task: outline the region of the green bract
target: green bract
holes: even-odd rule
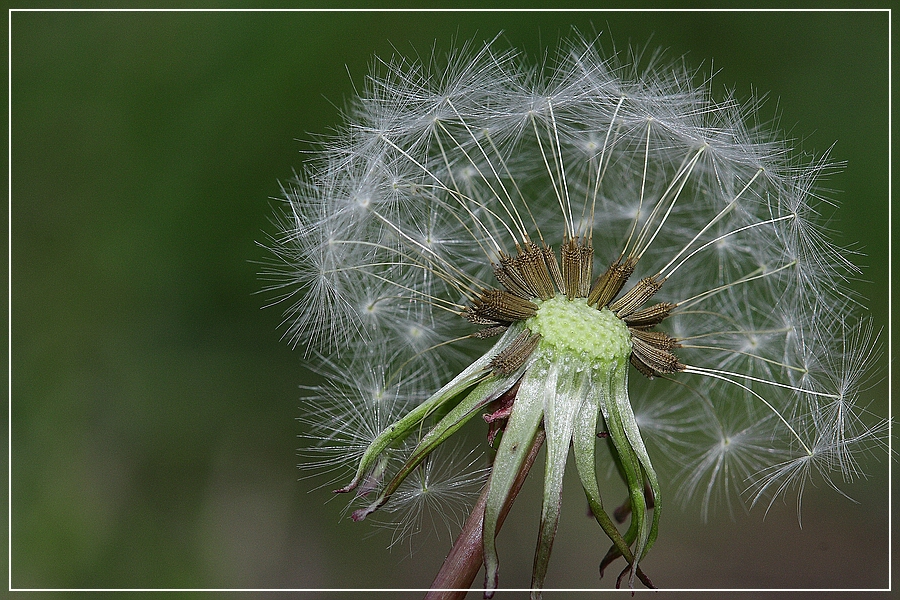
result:
[[[352,491],[378,463],[382,451],[420,429],[422,421],[439,410],[447,413],[429,430],[375,501],[352,515],[359,521],[381,506],[426,456],[490,403],[507,393],[514,397],[492,467],[483,524],[483,536],[487,591],[497,588],[499,563],[494,542],[498,519],[516,477],[541,426],[545,431],[547,453],[541,522],[532,583],[534,589],[542,588],[559,517],[563,476],[570,445],[573,449],[579,477],[596,520],[614,543],[606,559],[624,556],[633,572],[649,583],[638,568],[638,561],[648,552],[656,537],[659,514],[659,485],[634,417],[628,395],[628,361],[632,351],[631,335],[625,323],[607,308],[592,306],[582,296],[569,299],[561,293],[543,301],[535,299],[534,315],[510,327],[493,348],[419,406],[384,430],[365,451],[353,481],[340,491]],[[628,485],[632,521],[624,536],[619,533],[603,506],[595,469],[595,445],[601,437],[609,437],[616,461]],[[529,337],[540,336],[532,350],[511,373],[497,370],[497,358],[513,353]],[[652,496],[644,492],[648,485]]]

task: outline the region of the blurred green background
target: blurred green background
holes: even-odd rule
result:
[[[502,30],[507,43],[537,56],[576,26],[586,34],[600,29],[620,46],[648,43],[705,70],[716,69],[716,85],[736,87],[738,98],[769,91],[762,119],[779,114],[781,125],[806,151],[823,152],[836,142],[832,157],[848,165],[828,182],[840,204],[833,226],[841,243],[859,242],[865,271],[856,287],[867,300],[877,328],[886,328],[888,311],[888,15],[884,13],[597,12],[488,13],[19,13],[11,14],[11,341],[11,515],[13,588],[342,588],[427,587],[451,541],[387,548],[391,534],[341,518],[342,503],[298,477],[299,385],[311,382],[302,355],[280,340],[280,309],[264,309],[257,272],[274,198],[311,147],[305,141],[339,124],[339,109],[365,75],[373,57],[448,49],[454,39],[489,39]],[[870,460],[871,478],[846,487],[856,504],[822,485],[806,489],[800,529],[794,497],[765,511],[720,510],[705,524],[696,510],[666,512],[660,538],[643,567],[664,588],[878,587],[888,586],[887,464]],[[548,587],[608,587],[613,580],[597,581],[597,564],[607,545],[599,529],[585,521],[583,502],[573,487],[566,503],[547,582]],[[500,536],[502,585],[528,586],[539,512],[534,476]],[[873,411],[887,415],[886,352],[871,396]]]

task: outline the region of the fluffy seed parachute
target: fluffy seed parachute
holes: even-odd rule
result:
[[[885,424],[858,407],[858,390],[877,339],[845,283],[857,270],[818,224],[826,204],[815,185],[833,167],[824,159],[804,162],[767,130],[748,127],[756,105],[712,98],[709,80],[701,81],[684,67],[651,59],[645,67],[601,54],[598,43],[578,37],[561,45],[553,61],[537,67],[493,42],[423,64],[400,59],[377,64],[340,130],[285,192],[282,232],[270,244],[279,261],[268,273],[287,306],[285,323],[292,343],[305,345],[329,383],[309,390],[309,468],[327,471],[363,504],[351,516],[360,521],[378,509],[400,511],[405,498],[420,503],[483,482],[469,453],[463,462],[475,475],[445,469],[447,485],[433,481],[435,450],[474,417],[484,416],[495,454],[484,485],[483,546],[487,596],[498,586],[499,562],[495,545],[499,516],[535,439],[546,439],[543,504],[531,587],[540,595],[560,512],[563,474],[570,450],[592,514],[612,543],[600,569],[622,556],[627,564],[621,575],[652,585],[639,565],[655,542],[666,496],[654,462],[665,457],[678,467],[685,496],[700,496],[703,513],[717,500],[743,494],[753,503],[802,485],[812,475],[849,479],[859,474],[858,453],[882,442]],[[602,501],[598,446],[627,484],[627,501],[611,515]]]

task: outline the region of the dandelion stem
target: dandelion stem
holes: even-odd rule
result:
[[[483,491],[464,525],[451,550],[425,596],[425,600],[461,600],[466,597],[467,592],[483,564],[483,544],[482,540],[484,511],[487,499],[488,489],[486,485]],[[497,529],[501,527],[531,468],[544,441],[544,431],[539,430],[527,456],[515,479],[509,495],[499,515]]]

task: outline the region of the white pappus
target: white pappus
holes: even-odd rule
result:
[[[355,499],[355,521],[382,507],[402,512],[404,501],[420,506],[430,480],[439,499],[438,473],[447,476],[450,495],[476,481],[481,468],[465,449],[458,452],[472,477],[433,464],[443,456],[431,453],[474,417],[483,419],[495,456],[484,482],[483,546],[486,596],[498,587],[497,519],[534,440],[545,438],[544,494],[532,584],[539,597],[559,516],[563,473],[570,450],[592,514],[612,543],[602,567],[623,556],[622,577],[653,585],[639,564],[652,547],[675,484],[706,511],[713,502],[739,497],[756,504],[802,486],[811,477],[844,481],[860,474],[859,453],[883,445],[887,422],[866,412],[858,397],[878,339],[846,282],[858,272],[847,251],[831,242],[820,215],[830,204],[819,192],[819,183],[834,167],[826,157],[806,160],[755,118],[757,103],[714,98],[710,82],[678,62],[603,54],[598,41],[575,36],[541,65],[492,41],[421,62],[400,58],[377,63],[339,128],[285,191],[279,231],[268,244],[277,259],[267,274],[285,308],[285,322],[291,343],[305,346],[329,382],[310,390],[305,468],[327,471]],[[598,445],[604,445],[628,489],[626,504],[613,512],[602,500]],[[673,478],[663,479],[656,466],[665,460],[675,466]]]

